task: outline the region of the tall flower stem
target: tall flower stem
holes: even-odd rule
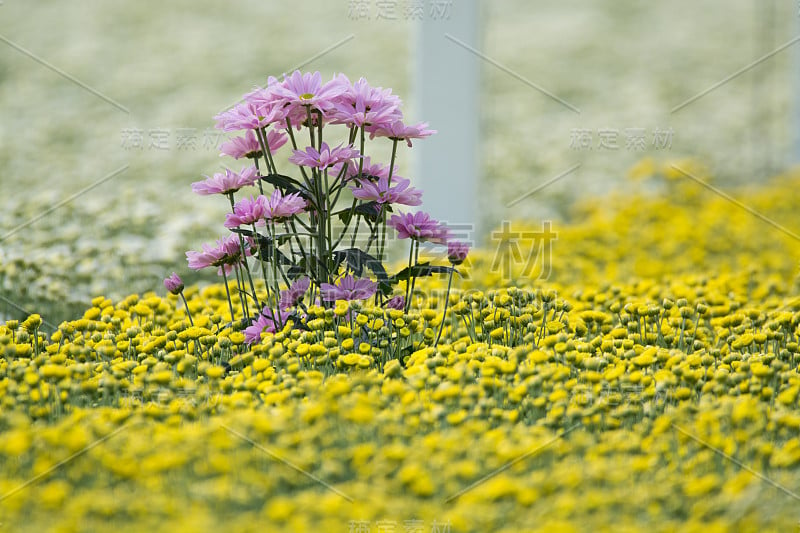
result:
[[[194,325],[193,322],[189,308],[188,303],[183,292],[184,291],[180,291],[180,296],[184,304],[190,324],[192,327]]]
[[[249,305],[247,295],[245,288],[244,275],[243,269],[237,265],[235,268],[237,283],[237,289],[240,299],[243,314],[245,319],[249,320],[250,316],[249,311]]]
[[[225,270],[225,265],[223,265],[219,268],[221,268],[224,284],[226,291],[227,299],[229,304],[229,308],[231,317],[232,324],[235,320],[235,314],[234,312],[230,294],[227,277]]]
[[[411,288],[408,300],[406,303],[410,310],[410,301],[413,296],[413,293],[417,276],[415,274],[411,279]],[[418,265],[419,252],[419,248],[420,244],[418,240],[415,243],[415,247],[414,266]]]
[[[378,249],[378,259],[382,260],[385,248],[386,230],[386,210],[383,206],[381,214],[380,226],[381,236],[380,245]],[[393,143],[388,174],[387,189],[390,187],[394,169],[396,156],[397,146],[399,139],[393,138]]]
[[[360,145],[359,152],[360,156],[359,161],[359,166],[358,179],[361,179],[363,175],[364,151],[365,151],[365,130],[363,125],[360,129]]]
[[[259,258],[259,262],[261,266],[262,275],[265,285],[267,293],[267,302],[269,302],[271,293],[270,288],[269,282],[267,276],[263,253],[256,229],[255,223],[253,223],[252,227],[256,240],[258,246],[257,251]],[[259,305],[259,309],[261,308]]]
[[[406,281],[405,302],[405,307],[404,311],[408,313],[410,301],[409,296],[409,292],[411,285],[411,276],[412,262],[414,255],[414,241],[412,241],[410,247],[408,263],[408,273]]]
[[[275,225],[271,220],[268,224],[268,228],[272,241],[273,260],[272,263],[274,287],[275,301],[276,307],[279,307],[279,285],[277,271],[278,271],[277,262],[277,254],[278,252]],[[280,331],[283,326],[280,314],[280,309],[276,312],[273,311],[273,321],[278,324],[277,330]]]
[[[267,141],[266,127],[256,129],[258,139],[262,149],[263,155],[267,164],[268,172],[273,173],[278,173]]]
[[[316,109],[317,118],[318,134],[317,136],[318,140],[319,147],[321,148],[322,144],[322,136],[323,120],[322,111],[318,109]]]
[[[244,239],[241,233],[238,233],[240,245],[240,253],[242,257],[242,261],[244,265],[252,292],[252,296],[258,309],[260,309],[261,305],[258,299],[246,255],[245,250],[245,244]],[[234,205],[234,197],[232,192],[228,196],[230,201],[232,212],[235,212]],[[258,235],[255,231],[255,225],[254,227],[254,239],[258,240]],[[246,306],[247,299],[245,296],[244,301]],[[246,312],[245,315],[247,316],[250,314]]]
[[[254,165],[255,166],[258,173],[260,176],[260,169],[258,157],[254,157],[253,159]],[[258,183],[259,191],[262,196],[264,193],[263,189],[262,180],[260,179],[259,178]]]
[[[327,249],[332,251],[332,222],[330,219],[330,215],[332,211],[333,207],[331,200],[329,183],[328,170],[326,169],[322,171],[324,175],[326,210],[325,215],[327,222]]]
[[[307,124],[307,128],[309,131],[310,145],[315,148],[321,148],[321,145],[315,144],[315,139],[314,130],[311,113],[311,105],[305,105],[306,112],[307,118],[306,120]]]
[[[291,121],[287,116],[286,121],[286,130],[292,144],[293,149],[297,150],[297,143],[292,128]],[[302,175],[307,186],[310,188],[310,182],[304,166],[299,166]]]

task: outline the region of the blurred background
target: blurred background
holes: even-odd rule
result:
[[[299,2],[178,0],[160,3],[87,0],[2,0],[0,10],[0,313],[11,316],[34,309],[56,324],[97,295],[119,298],[134,292],[161,291],[161,280],[174,269],[190,283],[211,278],[188,272],[184,252],[221,235],[226,202],[191,194],[190,184],[227,166],[239,170],[241,163],[219,158],[217,146],[227,138],[214,129],[212,117],[257,85],[292,69],[319,70],[326,80],[341,71],[353,80],[362,76],[375,86],[391,87],[404,101],[407,122],[426,120],[445,137],[456,128],[476,132],[476,142],[463,156],[475,162],[474,179],[459,172],[428,174],[415,149],[400,152],[400,172],[424,189],[470,187],[474,192],[474,241],[490,247],[489,231],[505,220],[571,220],[571,206],[641,186],[633,179],[662,171],[676,161],[727,191],[746,183],[764,183],[797,161],[799,49],[798,5],[770,0],[678,0],[673,2],[504,0],[499,2],[344,0]],[[422,58],[429,53],[422,28],[435,32],[438,23],[456,38],[441,42],[452,61],[440,66],[444,73],[475,70],[475,84],[431,87],[420,75]],[[458,122],[438,123],[422,112],[430,90],[453,95],[475,94],[476,107],[460,110]],[[456,35],[463,16],[478,23],[475,38]],[[427,195],[424,202],[436,212],[449,199]]]

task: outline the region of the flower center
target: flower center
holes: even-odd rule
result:
[[[310,100],[315,97],[314,96],[314,95],[310,93],[304,93],[300,95],[300,98],[303,100]]]

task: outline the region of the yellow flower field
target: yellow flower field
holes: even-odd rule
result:
[[[569,224],[554,226],[553,254],[534,268],[491,251],[473,253],[449,303],[442,340],[433,348],[444,306],[425,296],[444,288],[446,280],[429,280],[418,287],[418,307],[409,314],[361,307],[311,308],[307,331],[287,329],[248,349],[242,333],[232,329],[223,285],[186,289],[194,327],[176,296],[132,295],[118,302],[98,295],[84,314],[45,336],[38,314],[0,327],[0,531],[356,531],[360,532],[611,531],[794,531],[800,521],[800,295],[797,191],[800,176],[782,176],[762,188],[736,192],[746,208],[666,169],[620,196],[577,210]]]

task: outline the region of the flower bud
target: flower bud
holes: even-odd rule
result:
[[[177,295],[181,293],[184,288],[184,284],[180,277],[174,271],[169,277],[165,278],[163,282],[166,289],[172,294]]]

